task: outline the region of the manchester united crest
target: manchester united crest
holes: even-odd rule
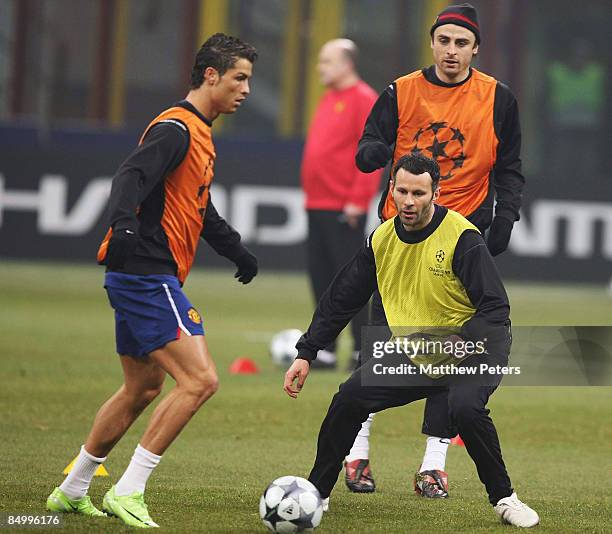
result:
[[[191,321],[196,324],[200,324],[201,322],[201,317],[199,313],[193,308],[188,309],[188,316]]]

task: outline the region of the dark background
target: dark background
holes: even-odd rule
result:
[[[82,233],[69,233],[69,226],[50,234],[33,207],[33,197],[18,192],[35,192],[55,174],[67,189],[67,207],[45,205],[38,212],[69,214],[93,179],[111,176],[137,142],[143,128],[158,113],[186,94],[194,53],[213,31],[231,32],[253,43],[259,51],[249,99],[239,112],[215,122],[214,133],[217,150],[214,203],[245,236],[245,241],[257,252],[265,269],[304,269],[303,216],[299,209],[299,167],[305,131],[321,91],[314,66],[319,48],[327,39],[344,36],[354,39],[360,49],[358,66],[363,79],[379,92],[393,79],[431,63],[429,29],[437,13],[450,3],[443,0],[199,0],[0,0],[0,257],[92,261],[105,227],[103,212],[95,216],[95,224]],[[503,275],[515,279],[607,283],[612,272],[612,190],[608,160],[611,110],[609,29],[612,25],[612,4],[607,0],[495,0],[472,0],[479,13],[482,40],[475,66],[509,85],[519,102],[523,138],[522,163],[527,182],[521,220],[515,228],[509,251],[498,259]],[[239,200],[252,192],[282,205],[258,207],[255,221],[249,221]],[[198,261],[214,265],[224,264],[204,247]],[[292,219],[298,229],[279,243],[279,232]],[[566,82],[554,80],[560,67],[575,73]],[[580,76],[589,69],[600,74],[589,83]]]

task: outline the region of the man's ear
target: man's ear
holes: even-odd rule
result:
[[[473,48],[473,57],[477,55],[479,50],[479,45],[477,44],[475,44]]]
[[[212,85],[216,84],[218,80],[220,77],[218,72],[215,68],[211,67],[207,67],[204,72],[204,79],[206,84]]]
[[[440,193],[441,189],[439,185],[434,191],[432,200],[435,201],[439,198]]]

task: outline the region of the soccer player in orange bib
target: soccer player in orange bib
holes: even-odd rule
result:
[[[146,528],[158,526],[150,516],[144,500],[145,484],[164,453],[198,409],[216,392],[218,385],[216,369],[205,339],[202,318],[182,291],[182,286],[191,268],[199,239],[204,238],[216,252],[235,263],[238,281],[247,284],[257,273],[257,259],[241,243],[240,235],[220,217],[209,198],[216,154],[211,135],[212,122],[221,114],[233,114],[250,94],[249,83],[257,53],[253,47],[237,38],[218,33],[209,38],[198,51],[191,76],[191,89],[185,98],[157,116],[145,130],[138,146],[121,166],[114,177],[109,202],[110,228],[98,251],[98,262],[106,266],[105,287],[115,314],[117,348],[124,374],[124,384],[98,411],[91,430],[70,474],[48,497],[47,508],[52,511],[78,513],[90,516],[115,515],[131,526]],[[126,470],[117,483],[104,496],[102,513],[92,504],[87,492],[95,471],[141,413],[160,393],[166,375],[170,375],[177,384],[157,406]]]

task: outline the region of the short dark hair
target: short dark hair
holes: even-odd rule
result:
[[[221,33],[216,33],[206,40],[197,53],[191,75],[191,79],[190,88],[195,89],[200,87],[204,80],[204,72],[208,66],[216,69],[221,77],[229,69],[233,67],[238,59],[242,58],[254,63],[258,56],[256,48],[238,38]]]
[[[438,187],[440,179],[440,171],[438,163],[433,159],[426,156],[419,151],[413,151],[401,157],[395,164],[392,171],[392,178],[394,181],[398,171],[404,169],[412,174],[419,175],[426,172],[429,173],[432,179],[432,191],[435,191]]]

